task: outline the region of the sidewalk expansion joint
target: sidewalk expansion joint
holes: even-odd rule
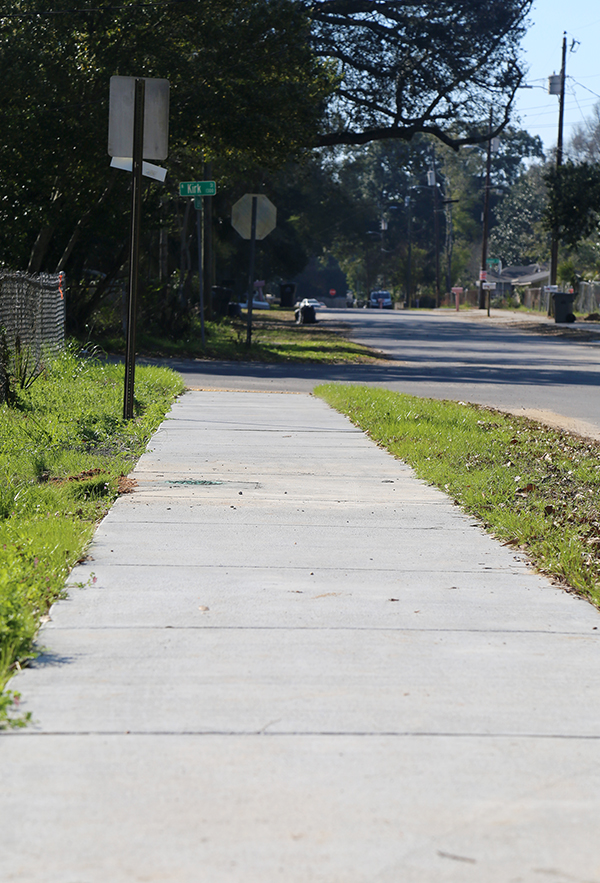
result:
[[[225,737],[292,738],[304,737],[345,738],[400,738],[404,739],[421,738],[460,739],[500,739],[583,741],[600,741],[600,734],[581,734],[500,732],[496,733],[481,732],[391,731],[282,731],[275,732],[262,729],[237,731],[231,730],[53,730],[35,731],[31,729],[16,731],[1,731],[0,738],[55,737],[120,737],[127,736],[150,737]]]
[[[300,631],[323,632],[385,632],[450,633],[548,635],[600,639],[600,634],[594,636],[587,632],[559,631],[548,629],[479,628],[448,628],[397,626],[315,626],[301,625],[279,626],[245,625],[233,625],[225,626],[204,624],[206,625],[104,625],[52,626],[48,631],[59,632],[102,631],[162,631],[166,630],[181,631],[278,631],[287,632]]]
[[[167,562],[167,564],[160,562],[156,563],[138,562],[114,562],[107,560],[100,563],[103,568],[121,567],[152,568],[169,566],[169,569],[182,568],[200,570],[267,571],[274,570],[280,572],[284,567],[287,572],[307,572],[307,566],[283,564],[279,565],[257,564],[216,564]],[[370,567],[366,563],[364,567],[343,567],[344,574],[353,573],[390,573],[398,575],[399,580],[404,574],[418,573],[439,574],[471,574],[479,576],[493,572],[509,576],[521,576],[529,573],[536,572],[523,566],[513,569],[507,569],[503,566],[493,567],[485,567],[471,570],[463,568],[453,570],[447,567],[439,570],[424,570],[418,567],[399,569],[395,567],[390,568]],[[341,568],[336,566],[331,567],[317,566],[316,572],[309,572],[311,576],[317,573],[339,572]],[[77,588],[77,584],[67,583],[66,588]]]

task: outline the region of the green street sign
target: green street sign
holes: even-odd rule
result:
[[[201,211],[203,208],[203,197],[201,196],[196,195],[195,197],[194,195],[194,209],[197,211]]]
[[[180,196],[182,197],[205,196],[214,196],[216,193],[216,181],[197,181],[195,182],[180,182],[179,188]]]

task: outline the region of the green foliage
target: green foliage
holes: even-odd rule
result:
[[[565,582],[600,606],[600,445],[559,431],[549,429],[529,420],[471,405],[426,399],[358,386],[327,385],[316,388],[315,393],[347,415],[375,441],[412,466],[419,477],[439,487],[502,540],[526,550],[542,571]]]
[[[364,296],[369,290],[379,286],[403,293],[406,288],[408,273],[408,238],[411,242],[411,291],[435,291],[434,193],[426,175],[434,163],[437,170],[440,262],[443,290],[461,280],[468,285],[470,271],[479,259],[483,200],[483,178],[486,160],[486,145],[455,151],[441,145],[431,137],[415,136],[409,144],[391,140],[348,150],[328,166],[334,187],[325,214],[328,219],[322,247],[333,255],[347,275],[350,289]],[[501,194],[511,191],[527,159],[538,157],[542,154],[540,140],[512,127],[503,131],[499,151],[494,155],[492,212]]]
[[[550,167],[546,170],[545,179],[548,191],[548,203],[544,213],[544,222],[548,231],[555,230],[559,238],[568,246],[574,248],[582,240],[589,236],[598,229],[600,209],[600,163],[579,162],[568,161],[558,168]]]
[[[109,81],[112,74],[167,78],[171,84],[169,168],[177,180],[195,173],[207,153],[236,157],[245,164],[277,165],[306,149],[312,141],[333,83],[329,65],[319,60],[308,45],[308,18],[301,5],[291,0],[224,0],[118,6],[81,0],[76,11],[49,10],[46,0],[21,0],[15,9],[0,18],[0,71],[5,90],[3,135],[0,148],[0,263],[25,268],[35,242],[30,268],[54,270],[74,235],[81,250],[93,229],[97,261],[102,254],[107,265],[119,250],[128,230],[128,178],[121,172],[110,172],[107,145]],[[158,212],[158,198],[149,196],[146,206]]]
[[[330,130],[320,138],[320,144],[361,144],[384,138],[411,139],[416,133],[430,133],[450,144],[469,143],[484,140],[490,105],[496,108],[498,118],[507,122],[512,97],[523,76],[518,63],[520,40],[525,31],[526,17],[531,4],[528,0],[470,0],[424,0],[408,3],[397,0],[368,0],[359,4],[344,0],[312,0],[307,5],[312,21],[312,41],[319,55],[334,60],[342,82],[331,109]]]
[[[504,266],[515,265],[525,266],[546,260],[549,256],[549,235],[542,222],[547,196],[543,167],[534,165],[521,175],[510,188],[496,210],[496,223],[491,232],[489,246],[490,256],[501,258]]]
[[[12,672],[35,654],[33,643],[40,619],[62,593],[66,575],[82,555],[96,523],[116,497],[120,475],[128,472],[162,419],[173,398],[182,388],[180,377],[165,369],[138,367],[136,374],[136,418],[128,423],[122,420],[123,366],[101,364],[79,356],[69,348],[49,364],[34,386],[17,390],[18,409],[0,406],[0,690],[5,686]],[[0,695],[0,725],[11,721],[11,693]]]
[[[0,403],[5,402],[11,407],[17,402],[19,391],[26,390],[36,381],[43,371],[43,361],[36,359],[29,347],[23,346],[19,335],[17,335],[13,346],[8,342],[5,330],[0,327]]]

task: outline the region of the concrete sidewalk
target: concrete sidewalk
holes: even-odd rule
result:
[[[191,391],[178,401],[134,471],[136,493],[120,498],[98,529],[89,561],[73,571],[69,599],[56,605],[40,639],[47,652],[14,681],[36,723],[23,732],[2,735],[0,750],[0,880],[23,883],[128,883],[134,881],[230,883],[518,883],[600,881],[600,616],[589,604],[552,586],[510,550],[493,540],[439,492],[416,480],[409,469],[375,446],[347,420],[310,395]]]

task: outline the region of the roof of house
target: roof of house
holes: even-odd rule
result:
[[[488,270],[487,275],[487,281],[504,284],[517,285],[541,285],[547,283],[550,273],[548,267],[542,264],[531,264],[533,265],[520,266],[516,265],[505,267],[499,274]]]

